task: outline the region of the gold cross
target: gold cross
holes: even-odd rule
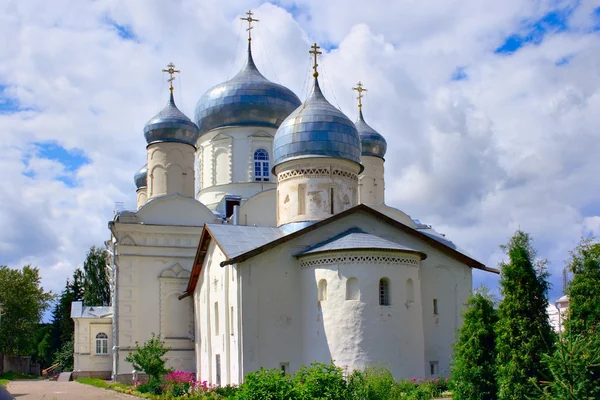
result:
[[[312,50],[309,51],[309,53],[314,55],[314,64],[313,68],[314,70],[313,75],[315,78],[318,77],[317,67],[318,65],[317,60],[317,56],[323,53],[317,50],[321,48],[315,43],[311,47]]]
[[[357,83],[357,87],[352,88],[352,89],[357,91],[358,93],[358,98],[357,96],[358,101],[358,105],[359,109],[362,108],[362,100],[363,96],[362,92],[366,92],[369,91],[365,88],[363,88],[362,84],[360,81]]]
[[[167,72],[170,76],[170,77],[167,81],[169,82],[170,86],[170,91],[173,92],[173,82],[175,79],[174,73],[180,73],[180,70],[175,70],[175,66],[172,62],[167,65],[167,69],[163,69],[162,72]]]
[[[248,28],[246,29],[248,32],[248,40],[250,43],[251,39],[251,29],[253,29],[252,24],[252,22],[259,22],[259,20],[257,19],[252,18],[253,13],[252,12],[250,9],[246,14],[249,16],[245,18],[239,18],[248,22]]]

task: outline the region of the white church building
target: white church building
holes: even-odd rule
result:
[[[75,320],[75,374],[111,377],[120,380],[131,379],[132,367],[124,358],[155,332],[171,349],[166,355],[170,368],[196,372],[198,379],[220,385],[241,383],[247,373],[263,368],[278,368],[291,373],[314,361],[331,362],[349,370],[376,364],[387,365],[396,378],[447,376],[456,329],[461,324],[460,310],[471,291],[473,268],[498,273],[468,255],[444,236],[384,202],[384,173],[385,139],[365,122],[362,111],[362,85],[358,85],[359,100],[358,117],[355,123],[326,100],[319,87],[316,44],[311,51],[315,58],[312,91],[303,104],[291,90],[266,79],[254,65],[249,39],[246,64],[235,77],[208,90],[197,103],[193,122],[175,106],[172,87],[168,105],[144,126],[148,163],[136,173],[137,210],[118,212],[109,224],[111,239],[107,241],[113,296],[112,308],[100,308],[74,303],[72,316]],[[171,63],[167,72],[177,72]]]

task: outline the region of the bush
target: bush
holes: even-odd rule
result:
[[[141,393],[147,393],[155,395],[161,395],[163,392],[163,388],[161,383],[160,380],[152,379],[149,382],[138,385],[135,390]]]
[[[331,399],[342,400],[348,398],[348,392],[347,383],[343,375],[343,370],[332,363],[327,365],[323,363],[311,363],[310,367],[302,366],[298,372],[294,376],[294,386],[295,399],[303,400],[322,399]]]
[[[277,369],[265,369],[261,368],[259,371],[253,372],[246,375],[244,384],[242,384],[236,394],[236,399],[245,400],[267,400],[292,399],[293,387],[292,381],[289,375],[283,375],[281,371]]]
[[[135,353],[130,352],[125,360],[133,365],[134,369],[138,371],[142,371],[150,377],[150,382],[155,381],[154,384],[160,384],[162,377],[170,371],[170,370],[166,368],[166,360],[162,358],[171,348],[166,346],[160,339],[160,335],[156,336],[152,332],[152,337],[145,342],[143,347],[139,347],[139,342],[136,341],[136,348]]]
[[[166,383],[166,391],[170,392],[174,397],[179,397],[184,395],[188,393],[189,389],[194,385],[195,380],[194,373],[181,371],[173,371],[166,375],[165,379]]]

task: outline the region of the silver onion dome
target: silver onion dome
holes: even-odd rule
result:
[[[147,164],[138,170],[134,176],[134,181],[137,189],[147,188]]]
[[[383,159],[387,149],[387,143],[384,137],[368,125],[365,121],[362,113],[362,109],[359,109],[359,115],[355,125],[361,139],[362,151],[362,156],[371,156],[378,157]]]
[[[195,113],[195,119],[201,135],[213,129],[228,126],[258,126],[278,128],[285,118],[302,103],[292,91],[285,87],[267,80],[258,70],[253,60],[249,41],[247,60],[240,72],[230,80],[215,86],[202,95],[196,106]]]
[[[277,131],[274,140],[274,165],[293,159],[311,157],[332,157],[346,159],[360,164],[361,146],[359,135],[353,122],[338,109],[329,103],[321,92],[317,78],[315,77],[313,89],[305,103],[296,109],[281,125]]]
[[[144,133],[146,140],[149,145],[154,143],[165,142],[176,142],[188,144],[195,146],[199,135],[198,129],[196,125],[176,107],[173,96],[173,92],[171,90],[170,99],[166,107],[150,120],[144,127]]]

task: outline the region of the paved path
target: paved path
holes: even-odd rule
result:
[[[109,390],[99,388],[74,382],[61,382],[42,380],[20,380],[10,382],[7,388],[12,396],[5,399],[7,400],[15,398],[17,400],[79,400],[83,399],[88,400],[124,400],[139,399],[136,397]],[[2,396],[0,391],[0,400],[5,400]]]
[[[0,400],[12,400],[13,398],[7,390],[1,385],[0,386]]]

